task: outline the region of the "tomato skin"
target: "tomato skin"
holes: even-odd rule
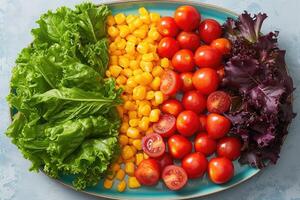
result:
[[[144,152],[149,156],[153,158],[156,158],[162,155],[165,151],[165,144],[163,140],[162,136],[156,133],[152,133],[152,134],[145,136],[142,139],[142,147]]]
[[[193,153],[186,155],[182,161],[182,167],[186,172],[189,178],[197,178],[201,177],[205,174],[208,164],[208,162],[206,158],[202,153],[196,152],[194,153]]]
[[[174,15],[175,21],[179,27],[180,28],[185,31],[191,31],[195,30],[198,26],[201,20],[201,16],[200,14],[195,7],[186,5],[185,6],[181,6],[177,8]]]
[[[202,132],[198,133],[195,139],[194,143],[195,151],[198,152],[202,153],[207,156],[208,156],[212,154],[216,151],[217,147],[217,143],[214,139],[210,138],[206,132]]]
[[[212,47],[216,49],[223,55],[229,54],[231,49],[231,44],[229,40],[225,38],[219,38],[214,40],[213,40],[210,45]]]
[[[192,51],[195,51],[200,45],[200,40],[199,36],[195,33],[191,32],[187,32],[183,31],[177,36],[177,41],[178,41],[181,48],[184,49],[188,49]]]
[[[234,166],[232,162],[228,159],[224,157],[217,157],[210,160],[208,166],[208,173],[210,180],[216,184],[222,184],[227,182],[233,177],[234,173]]]
[[[150,159],[152,158],[148,159],[142,160],[135,171],[135,176],[142,185],[152,186],[157,184],[159,180],[161,171],[159,163],[154,159]]]
[[[165,138],[169,137],[175,133],[176,129],[176,119],[173,115],[167,114],[165,114],[160,117],[159,121],[153,124],[153,128],[154,132],[159,134],[161,136]]]
[[[224,67],[221,67],[221,68],[217,70],[217,73],[219,77],[219,78],[220,83],[223,79],[225,75],[225,71]]]
[[[199,35],[201,40],[207,44],[209,44],[214,40],[218,38],[220,38],[221,34],[222,34],[222,30],[221,26],[216,20],[212,19],[206,19],[202,21],[199,26]]]
[[[207,116],[207,132],[210,137],[215,139],[219,139],[223,137],[229,132],[231,125],[231,123],[229,119],[224,116],[218,114],[212,113]]]
[[[193,56],[194,58],[194,56],[192,51],[187,49],[182,49],[177,52],[176,52],[172,58],[172,65],[175,70],[179,72],[189,72],[193,70],[195,65],[194,62]]]
[[[199,117],[200,124],[199,129],[199,131],[206,131],[207,116],[203,114],[200,114]]]
[[[189,91],[194,89],[194,87],[192,81],[193,73],[189,72],[184,72],[179,75],[181,80],[182,80],[182,91],[184,92]]]
[[[160,57],[165,57],[171,59],[173,56],[179,49],[180,48],[179,45],[178,41],[171,37],[164,37],[159,43],[157,51]]]
[[[196,51],[194,55],[195,64],[201,68],[211,68],[216,69],[221,66],[222,60],[222,54],[217,50],[209,46],[203,45],[205,46],[200,46]]]
[[[174,165],[170,165],[164,168],[162,175],[163,180],[167,187],[171,190],[178,190],[185,186],[188,180],[186,171],[181,167]]]
[[[176,99],[170,99],[166,101],[162,104],[161,109],[164,113],[170,114],[175,116],[176,117],[177,117],[179,113],[183,110],[183,107],[181,103]]]
[[[240,156],[241,152],[242,145],[240,139],[239,139],[235,137],[226,137],[221,139],[220,139],[217,146],[217,152],[218,156],[223,157],[225,157],[231,160],[235,160]]]
[[[161,156],[155,159],[159,162],[159,163],[162,170],[167,166],[169,165],[173,165],[173,160],[170,154],[166,152],[167,153],[165,153]]]
[[[158,24],[158,26],[157,28],[159,33],[164,37],[176,37],[179,32],[179,28],[176,23],[173,17],[166,16],[161,18]]]
[[[229,110],[231,103],[231,98],[226,92],[220,91],[215,91],[208,96],[207,101],[207,110],[212,113],[216,113],[220,114],[225,112]]]
[[[194,87],[201,93],[207,95],[217,90],[219,83],[219,78],[217,73],[216,70],[209,68],[201,68],[195,72],[192,79]]]
[[[186,155],[190,153],[191,153],[192,149],[192,143],[186,138],[181,135],[172,135],[168,140],[169,153],[171,154],[173,158],[177,159],[181,159],[182,158]]]
[[[169,70],[167,71],[165,71],[163,75],[162,74],[160,89],[161,92],[166,95],[173,95],[177,93],[181,88],[182,86],[182,82],[179,76],[176,72]]]
[[[199,128],[200,124],[199,119],[196,113],[187,109],[179,114],[177,118],[176,125],[178,132],[182,135],[186,137],[192,136]]]
[[[191,110],[198,114],[203,112],[206,108],[206,98],[199,92],[195,90],[191,91],[189,91],[185,93],[182,99],[182,103],[185,109],[187,110]]]

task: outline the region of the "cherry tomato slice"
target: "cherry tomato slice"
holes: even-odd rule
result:
[[[184,5],[185,6],[181,6],[176,9],[174,16],[175,21],[180,28],[185,31],[191,31],[195,30],[198,26],[201,20],[201,16],[197,9],[196,8],[192,6]]]
[[[174,19],[174,18],[167,16],[166,17],[162,17],[159,22],[157,28],[159,33],[164,37],[173,37],[177,36],[178,32],[179,32],[179,28],[176,23]]]
[[[202,112],[206,109],[206,98],[199,92],[195,90],[191,91],[189,91],[185,93],[182,99],[182,103],[185,109],[187,110],[191,110],[198,114]]]
[[[179,75],[181,80],[182,80],[182,91],[184,92],[189,91],[194,89],[193,83],[192,81],[193,73],[189,72],[185,72],[183,73],[182,73]]]
[[[221,139],[220,139],[217,146],[217,152],[218,156],[223,157],[225,157],[231,160],[235,160],[240,156],[241,152],[242,144],[241,145],[241,140],[235,137],[226,137]]]
[[[199,131],[206,131],[206,128],[207,116],[203,114],[200,114],[199,117],[200,124],[199,129]]]
[[[156,158],[162,155],[165,151],[165,144],[162,137],[158,134],[157,133],[153,133],[153,134],[148,135],[144,137],[143,136],[142,143],[143,151],[148,155],[153,158]]]
[[[189,178],[198,178],[203,176],[206,171],[208,163],[207,159],[206,158],[202,153],[196,152],[194,153],[192,153],[185,156],[182,161],[182,167],[186,172]]]
[[[182,31],[177,37],[177,41],[178,41],[181,48],[184,49],[188,49],[194,51],[200,46],[200,39],[198,35],[197,34],[192,32],[188,32]]]
[[[196,152],[200,152],[207,156],[211,155],[212,154],[216,151],[217,145],[217,141],[211,138],[210,138],[206,132],[202,132],[198,133],[195,139],[194,144],[195,150]]]
[[[193,70],[195,65],[194,62],[193,56],[194,56],[192,51],[187,49],[182,49],[175,53],[172,59],[172,65],[175,70],[179,72],[189,72]]]
[[[182,188],[186,185],[188,179],[185,170],[181,167],[174,165],[170,165],[164,168],[162,175],[163,180],[167,187],[171,190],[178,190]]]
[[[231,123],[229,119],[224,116],[218,114],[212,113],[207,116],[207,132],[210,137],[215,139],[219,139],[223,137],[229,132],[231,125]]]
[[[219,78],[217,73],[216,70],[209,68],[201,68],[195,72],[192,79],[194,87],[201,93],[207,95],[217,90],[219,83]]]
[[[186,138],[180,135],[172,135],[168,140],[169,153],[171,154],[173,158],[177,159],[181,159],[182,158],[186,155],[190,153],[192,150],[192,143]]]
[[[210,160],[208,166],[208,173],[210,180],[216,184],[222,184],[227,182],[233,177],[234,173],[234,166],[232,162],[227,158],[223,157],[218,157]]]
[[[154,159],[150,159],[152,158],[148,159],[142,160],[135,171],[135,176],[139,182],[143,185],[151,186],[157,184],[160,178],[161,171],[159,163]]]
[[[179,113],[183,110],[183,107],[180,102],[176,99],[171,99],[167,100],[162,104],[161,109],[164,113],[170,114],[175,116],[176,117],[177,117]]]
[[[201,40],[207,44],[209,44],[214,40],[218,38],[220,38],[221,34],[222,34],[222,30],[221,26],[216,20],[212,19],[206,19],[202,21],[199,26],[199,35]]]
[[[225,92],[221,91],[216,91],[212,93],[208,96],[207,103],[207,110],[212,113],[216,113],[220,114],[225,112],[228,111],[231,105],[231,99],[229,95]]]
[[[192,136],[199,128],[200,124],[200,122],[196,113],[192,111],[188,110],[187,110],[180,113],[177,118],[176,125],[178,132],[182,135],[186,137]]]
[[[195,64],[201,68],[211,68],[215,69],[219,68],[222,62],[222,54],[217,50],[209,46],[203,45],[205,46],[200,46],[196,51],[194,55]]]
[[[212,47],[218,50],[222,55],[229,54],[231,49],[231,44],[229,40],[225,38],[220,38],[213,40],[211,44],[209,45]]]
[[[161,167],[162,171],[166,166],[171,165],[173,164],[173,160],[170,154],[166,152],[167,153],[165,153],[161,156],[155,159],[159,162],[159,163]]]
[[[179,49],[180,48],[179,45],[178,41],[171,37],[164,37],[159,43],[157,51],[160,57],[165,57],[171,59],[173,56]]]
[[[177,93],[181,88],[182,87],[182,83],[179,76],[176,72],[169,70],[167,71],[165,71],[163,75],[162,74],[160,89],[161,92],[166,95],[173,95]]]
[[[175,133],[176,129],[176,119],[173,115],[167,114],[165,114],[160,117],[159,121],[153,124],[153,128],[154,132],[159,134],[160,135],[165,138],[168,137],[169,137]]]

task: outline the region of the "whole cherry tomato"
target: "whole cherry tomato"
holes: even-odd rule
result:
[[[207,116],[203,114],[200,114],[199,117],[200,124],[199,131],[206,131],[206,128]]]
[[[159,43],[157,51],[160,57],[165,57],[171,59],[173,56],[179,49],[180,48],[179,45],[178,41],[171,37],[164,37]]]
[[[229,132],[231,125],[231,123],[229,119],[224,116],[218,114],[212,113],[207,116],[207,132],[210,137],[215,139],[219,139],[223,137]]]
[[[200,40],[199,36],[195,33],[191,32],[187,32],[183,31],[177,36],[177,41],[178,41],[181,48],[184,49],[188,49],[192,51],[195,51],[200,45]]]
[[[196,65],[200,67],[201,68],[211,68],[215,69],[219,68],[222,62],[222,54],[217,50],[209,46],[203,45],[205,46],[200,46],[196,51],[194,55],[194,57]]]
[[[196,152],[194,153],[192,153],[185,156],[182,161],[182,168],[186,171],[189,178],[197,178],[202,177],[205,173],[207,168],[208,162],[206,158],[202,153]]]
[[[179,28],[176,23],[173,17],[165,16],[166,17],[162,17],[159,22],[158,25],[157,29],[160,34],[164,37],[176,37],[179,31]]]
[[[195,72],[192,79],[194,87],[201,93],[207,95],[217,90],[219,83],[219,78],[217,73],[216,70],[209,68],[201,68]]]
[[[194,58],[194,56],[192,51],[187,49],[182,49],[177,52],[176,52],[172,58],[172,65],[175,70],[179,72],[189,72],[193,70],[195,65],[194,62],[193,56]]]
[[[218,38],[220,38],[221,34],[222,34],[222,30],[221,26],[216,20],[212,19],[206,19],[202,21],[199,26],[199,35],[201,40],[207,44],[209,44],[214,40]]]
[[[195,90],[191,91],[189,91],[185,93],[182,99],[182,103],[185,109],[187,110],[191,110],[198,114],[203,112],[206,108],[206,99],[204,95],[203,95],[199,92]]]
[[[197,9],[195,7],[186,5],[185,6],[181,6],[176,9],[174,17],[175,21],[180,28],[185,31],[191,31],[195,30],[198,26],[201,20],[201,16]]]
[[[164,113],[167,113],[175,116],[176,117],[177,117],[179,113],[183,110],[183,107],[180,102],[176,99],[171,99],[167,100],[162,104],[161,109]]]
[[[186,155],[190,153],[191,153],[192,149],[192,144],[188,139],[181,135],[172,135],[168,140],[168,146],[169,152],[172,156],[172,157],[176,159],[180,159],[184,157]]]
[[[217,141],[208,136],[209,135],[205,132],[201,132],[197,134],[194,143],[195,151],[200,152],[207,156],[208,156],[212,154],[216,151],[217,145]]]
[[[182,91],[184,92],[189,91],[194,89],[193,83],[192,81],[193,73],[189,72],[184,72],[179,75],[181,80],[182,80]]]
[[[151,186],[157,184],[160,178],[161,171],[160,166],[157,160],[153,159],[146,159],[142,161],[141,162],[135,171],[135,176],[139,182],[140,183],[143,185]]]
[[[176,125],[178,132],[182,135],[187,137],[191,136],[199,129],[200,123],[199,119],[196,113],[192,111],[188,110],[187,110],[180,113],[177,118]]]
[[[220,139],[217,146],[217,152],[218,156],[223,157],[225,157],[231,160],[235,160],[240,156],[241,152],[242,144],[241,145],[241,140],[235,137],[226,137],[221,139]]]
[[[210,45],[214,48],[218,50],[222,55],[229,54],[231,49],[231,44],[229,40],[225,38],[220,38],[213,40],[211,44]]]
[[[211,181],[217,184],[222,184],[227,182],[233,177],[234,173],[234,166],[232,162],[227,158],[223,157],[218,157],[210,160],[208,166],[208,174]]]

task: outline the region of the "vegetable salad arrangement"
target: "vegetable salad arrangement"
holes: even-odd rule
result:
[[[189,179],[198,179],[207,174],[209,179],[216,184],[227,183],[234,175],[234,160],[260,169],[277,161],[289,124],[294,116],[292,102],[293,83],[285,68],[284,51],[278,48],[276,31],[263,35],[260,30],[266,15],[260,14],[252,16],[246,12],[235,19],[229,18],[223,26],[213,19],[202,19],[201,14],[196,8],[187,5],[178,7],[172,16],[162,16],[139,7],[137,15],[119,13],[113,16],[106,5],[96,6],[90,3],[77,5],[74,10],[63,7],[54,12],[49,12],[43,15],[38,22],[39,27],[33,30],[34,40],[30,46],[22,50],[16,62],[11,82],[11,93],[8,97],[8,101],[18,112],[6,133],[23,153],[24,157],[32,161],[32,170],[41,169],[54,178],[62,174],[74,175],[74,185],[77,190],[98,184],[100,179],[104,179],[103,186],[108,189],[115,187],[120,193],[128,187],[132,189],[147,186],[156,185],[161,179],[169,190],[178,190],[184,187]]]

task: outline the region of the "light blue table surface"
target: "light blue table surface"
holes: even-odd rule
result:
[[[54,9],[63,5],[70,6],[83,1],[77,0],[0,0],[0,200],[96,200],[96,198],[79,193],[66,188],[42,174],[30,173],[28,170],[30,163],[23,158],[16,148],[4,134],[5,131],[10,122],[9,117],[9,110],[5,98],[9,90],[9,81],[13,64],[18,52],[32,40],[30,31],[35,25],[35,21],[39,18],[40,14],[50,9]],[[217,200],[300,200],[300,134],[298,130],[300,130],[299,115],[293,122],[289,130],[290,132],[282,149],[281,158],[276,166],[271,166],[267,168],[250,180],[236,187],[220,193],[202,199]],[[276,30],[280,30],[280,38],[279,43],[282,48],[287,50],[287,54],[286,58],[289,70],[294,80],[294,85],[298,87],[295,93],[294,110],[298,113],[300,113],[300,32],[300,0],[205,0],[200,1],[221,6],[232,10],[239,13],[246,10],[252,13],[259,12],[266,12],[269,16],[264,26],[264,31]],[[94,1],[99,4],[102,1]]]

